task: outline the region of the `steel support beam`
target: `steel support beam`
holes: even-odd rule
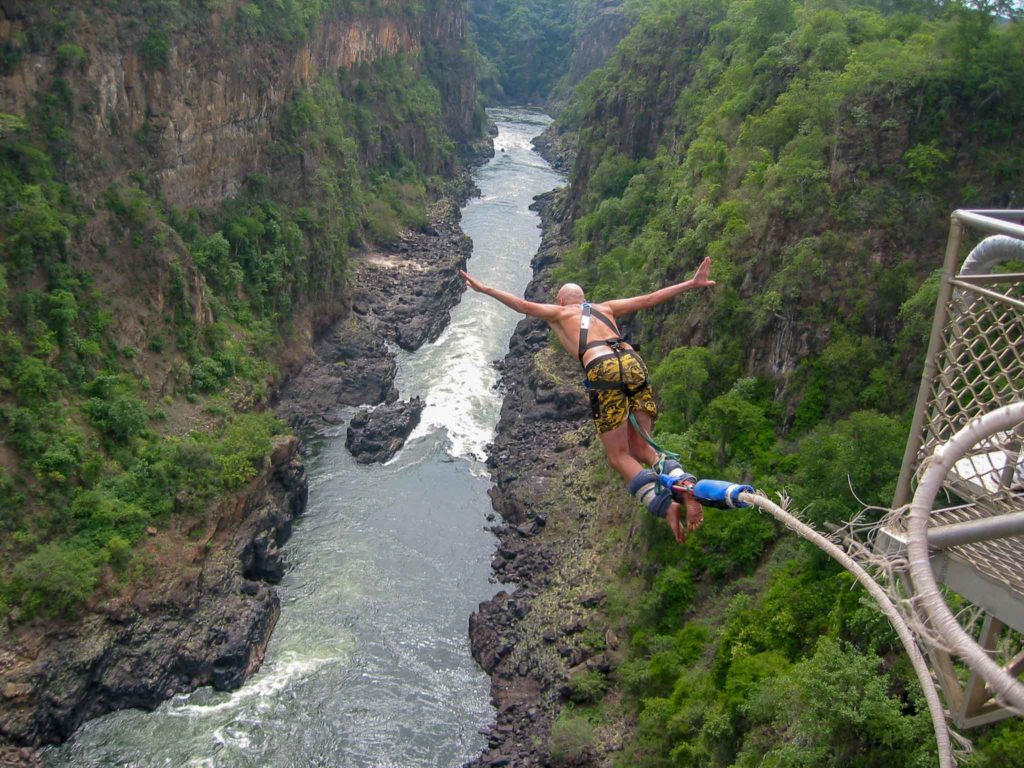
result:
[[[951,547],[1015,536],[1024,535],[1024,511],[988,517],[962,522],[933,527],[928,529],[928,542],[931,550],[943,550]]]

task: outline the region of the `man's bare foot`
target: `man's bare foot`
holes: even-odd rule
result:
[[[681,524],[681,509],[678,503],[672,502],[668,508],[666,515],[666,520],[677,542],[681,544],[686,542],[686,531]]]
[[[690,494],[685,494],[686,518],[686,527],[688,531],[695,531],[703,525],[704,519],[704,513],[702,505]]]

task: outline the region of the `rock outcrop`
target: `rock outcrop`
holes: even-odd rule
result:
[[[277,394],[276,414],[294,428],[301,430],[314,430],[327,424],[340,423],[338,412],[341,408],[383,402],[397,398],[394,382],[397,366],[382,337],[360,318],[350,316],[336,322],[313,346],[313,353],[296,373],[286,380]]]
[[[448,323],[451,309],[457,304],[465,288],[457,272],[464,268],[472,250],[472,241],[461,232],[458,198],[444,198],[430,207],[428,226],[421,232],[404,232],[396,244],[388,249],[361,253],[355,257],[356,267],[352,280],[352,308],[355,316],[363,318],[381,337],[410,352],[437,338]]]
[[[429,207],[429,225],[421,232],[404,232],[394,246],[353,255],[351,314],[336,322],[313,344],[313,353],[284,384],[274,402],[277,415],[298,430],[311,431],[340,422],[340,408],[396,401],[398,394],[393,385],[397,368],[388,341],[410,351],[438,337],[450,319],[450,311],[458,302],[465,288],[457,272],[465,267],[473,242],[461,232],[457,199],[445,198]]]
[[[387,462],[399,451],[414,428],[418,425],[424,406],[423,401],[417,397],[409,401],[400,401],[390,404],[382,405],[374,409],[361,409],[354,414],[347,430],[346,445],[358,463],[365,464]]]
[[[283,571],[278,548],[288,538],[294,517],[304,510],[308,493],[304,467],[297,457],[298,438],[279,438],[262,471],[242,492],[221,502],[208,516],[176,521],[174,529],[152,540],[146,554],[155,566],[153,575],[75,623],[58,626],[29,624],[18,628],[0,656],[0,735],[10,743],[32,745],[62,741],[87,719],[124,707],[151,709],[174,694],[207,685],[226,691],[239,687],[260,665],[280,611],[279,598],[269,584],[279,580]]]

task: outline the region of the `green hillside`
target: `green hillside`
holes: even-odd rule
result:
[[[641,18],[608,64],[583,82],[557,124],[577,148],[567,206],[574,240],[557,278],[581,283],[594,300],[637,294],[687,278],[706,253],[719,287],[640,314],[632,324],[665,409],[655,435],[698,476],[752,481],[770,493],[786,491],[804,517],[819,525],[844,522],[868,507],[868,521],[892,500],[927,337],[950,210],[959,207],[997,208],[1016,205],[1024,192],[1024,91],[1015,85],[1024,74],[1024,27],[985,8],[956,4],[670,0],[633,6]],[[554,734],[570,754],[587,754],[588,739],[622,717],[634,725],[616,766],[920,766],[935,764],[930,722],[893,632],[851,587],[852,579],[818,554],[788,540],[756,512],[710,512],[706,526],[682,548],[655,521],[645,526],[641,552],[619,565],[620,578],[610,583],[610,622],[629,637],[628,660],[603,683],[599,679],[563,712]],[[1020,765],[1021,726],[1016,721],[983,735],[972,766]]]

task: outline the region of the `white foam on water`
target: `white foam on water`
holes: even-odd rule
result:
[[[184,697],[185,702],[180,702],[175,699],[167,709],[167,714],[173,717],[206,716],[213,713],[237,709],[252,700],[265,700],[267,706],[274,695],[285,689],[295,681],[307,676],[327,664],[343,660],[343,657],[303,658],[292,652],[284,654],[283,658],[269,663],[255,676],[242,687],[227,695],[226,700],[209,703],[191,703],[196,694]]]

